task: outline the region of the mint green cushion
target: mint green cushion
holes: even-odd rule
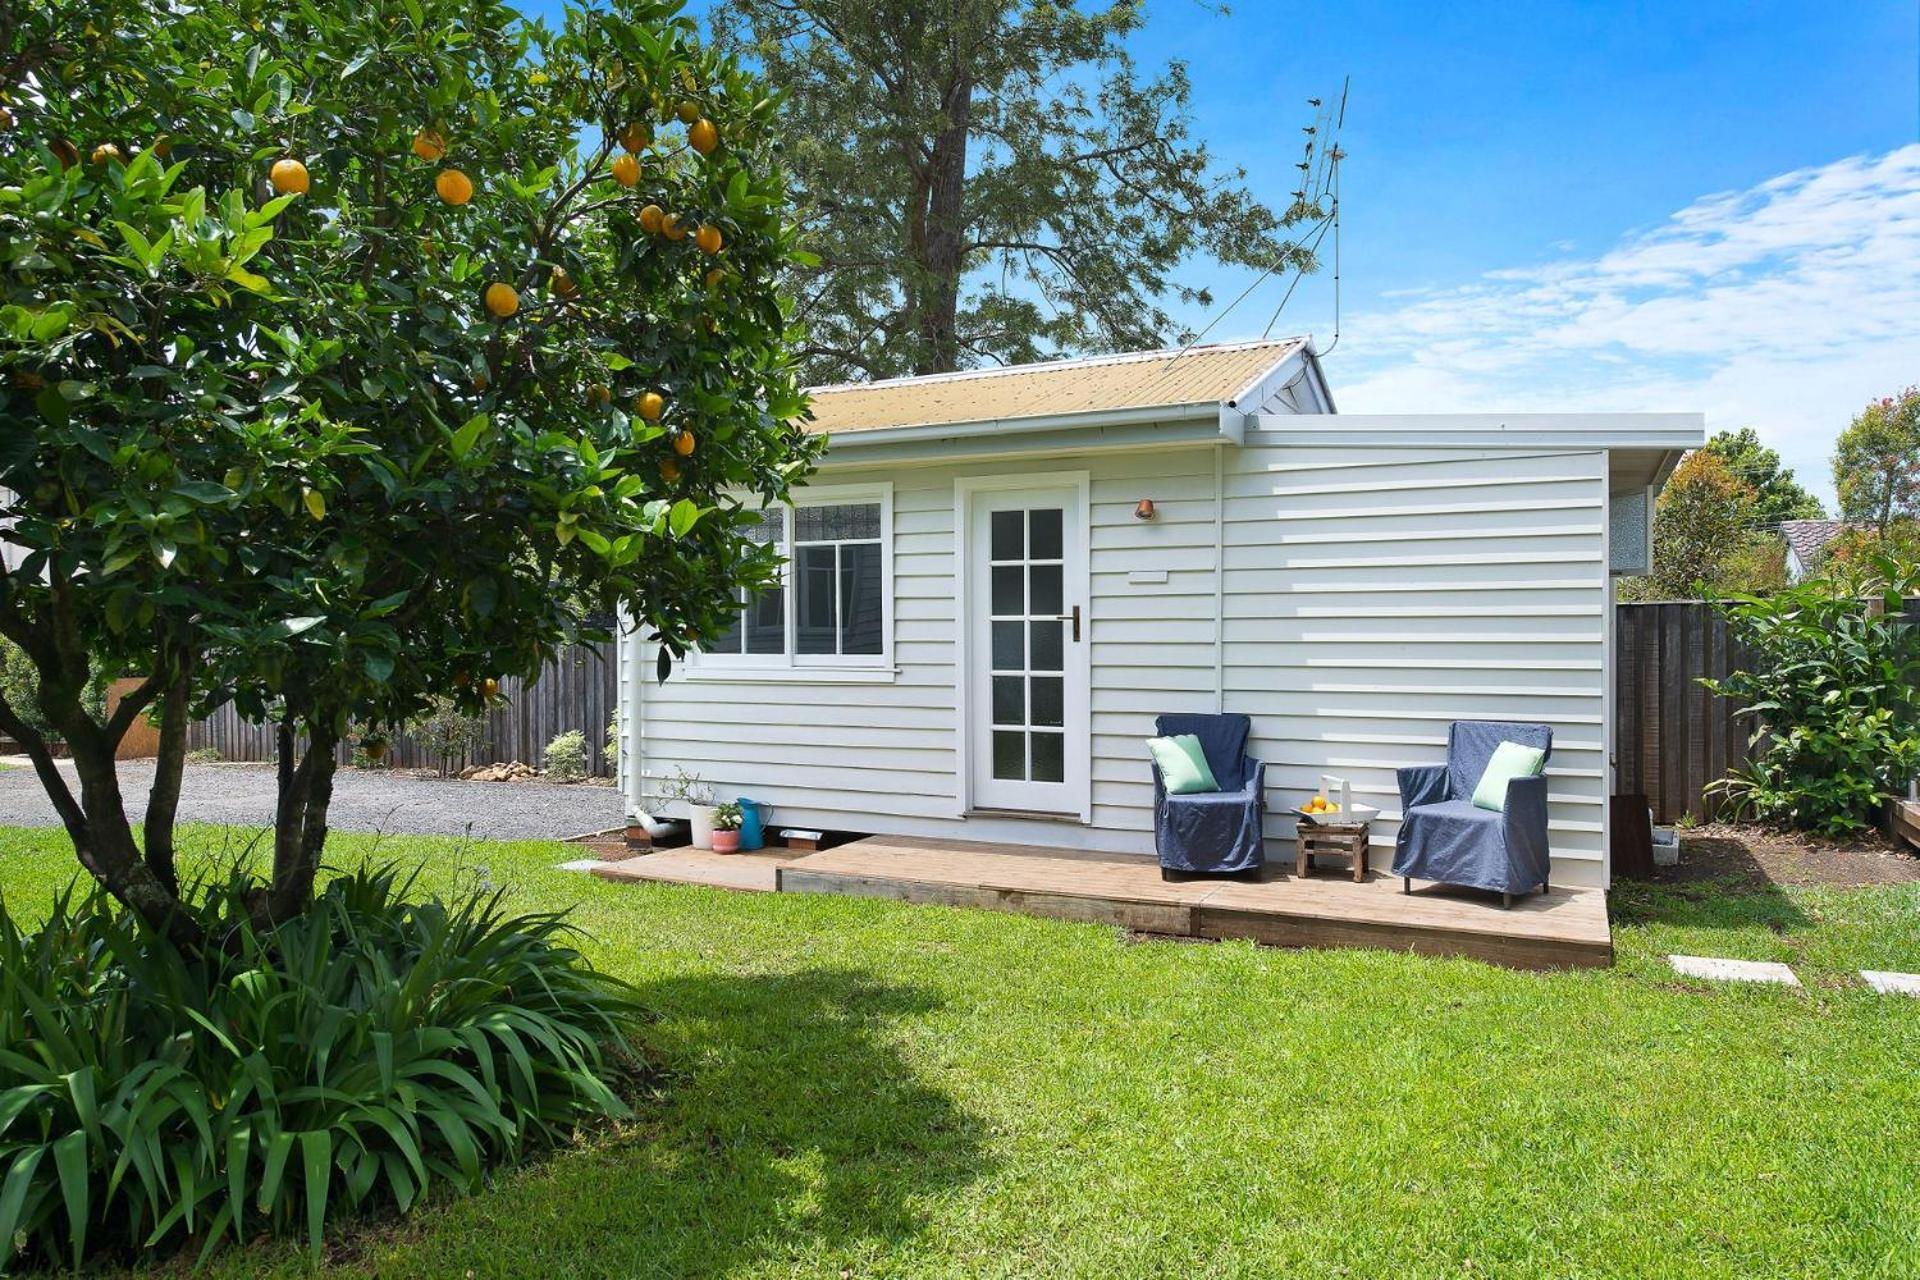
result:
[[[1219,786],[1211,771],[1197,736],[1190,734],[1148,739],[1147,745],[1161,774],[1165,790],[1171,794],[1189,794],[1219,791]]]
[[[1503,812],[1509,782],[1516,778],[1537,776],[1541,771],[1545,756],[1544,750],[1503,740],[1496,748],[1476,788],[1471,801],[1475,807]]]

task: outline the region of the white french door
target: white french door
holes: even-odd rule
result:
[[[964,614],[968,640],[964,682],[971,807],[1083,817],[1088,808],[1090,755],[1086,505],[1085,483],[1014,488],[997,478],[963,487],[961,504],[967,533]]]

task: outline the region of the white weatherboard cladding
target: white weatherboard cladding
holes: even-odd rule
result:
[[[727,797],[744,794],[775,804],[774,824],[1029,842],[1150,854],[1152,792],[1142,745],[1158,712],[1240,710],[1255,717],[1254,752],[1268,762],[1269,839],[1292,837],[1286,810],[1330,771],[1351,779],[1356,797],[1382,808],[1374,842],[1390,845],[1399,813],[1394,767],[1443,758],[1447,724],[1456,717],[1542,720],[1555,728],[1550,814],[1557,881],[1601,884],[1606,784],[1607,466],[1604,451],[1291,445],[1282,430],[1259,430],[1243,446],[1189,447],[1000,462],[833,469],[829,483],[893,483],[894,680],[879,685],[686,679],[652,683],[652,646],[630,646],[641,667],[641,771],[656,779],[681,763]],[[961,478],[1082,468],[1091,474],[1090,599],[1092,797],[1089,823],[964,815],[956,736],[955,482]],[[1134,518],[1141,497],[1155,501],[1153,521]]]

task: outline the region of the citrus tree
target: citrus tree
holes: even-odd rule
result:
[[[702,45],[674,5],[628,0],[567,12],[557,28],[526,21],[499,0],[206,0],[60,0],[0,16],[0,521],[21,562],[0,577],[0,633],[25,651],[38,673],[37,717],[0,702],[0,728],[24,743],[87,868],[118,898],[180,941],[194,941],[172,863],[172,829],[189,720],[220,701],[278,725],[281,747],[273,867],[257,912],[272,921],[305,909],[324,842],[335,755],[350,725],[399,726],[441,695],[478,710],[505,674],[535,675],[550,652],[618,609],[658,634],[668,655],[722,628],[737,591],[766,583],[775,564],[743,536],[740,502],[777,499],[812,465],[775,277],[798,258],[771,136],[775,104],[747,70]],[[161,752],[138,841],[113,767],[115,745],[141,713],[160,723]],[[84,686],[98,667],[139,679],[110,715],[87,710]],[[71,751],[78,788],[69,784],[30,718],[52,725]]]

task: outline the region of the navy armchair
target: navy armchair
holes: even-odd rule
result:
[[[1403,891],[1410,891],[1410,878],[1501,892],[1505,906],[1515,893],[1547,889],[1550,875],[1546,778],[1542,775],[1513,779],[1508,785],[1504,812],[1474,807],[1471,799],[1494,751],[1503,740],[1541,749],[1550,757],[1553,731],[1545,725],[1461,720],[1450,727],[1447,763],[1398,769],[1403,815],[1397,838],[1392,872],[1403,878]]]
[[[1258,876],[1263,866],[1264,765],[1246,754],[1251,721],[1244,715],[1177,714],[1157,717],[1155,727],[1157,736],[1196,735],[1219,788],[1219,792],[1175,795],[1167,793],[1158,765],[1153,765],[1156,847],[1164,879],[1176,880],[1205,875]]]

